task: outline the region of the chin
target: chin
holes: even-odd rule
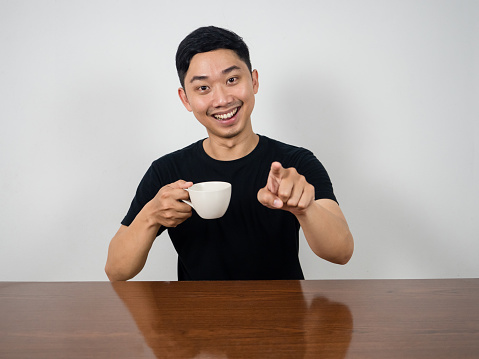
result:
[[[229,139],[237,137],[241,132],[239,131],[234,131],[230,132],[221,134],[221,137],[227,139]]]

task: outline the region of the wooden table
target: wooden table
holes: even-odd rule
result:
[[[198,282],[125,282],[113,284],[106,282],[46,283],[0,282],[0,358],[246,358],[479,358],[479,279],[450,279],[446,280],[385,280]]]

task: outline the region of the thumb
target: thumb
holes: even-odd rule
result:
[[[283,203],[280,198],[271,192],[269,191],[267,187],[266,187],[259,189],[257,196],[258,201],[263,205],[269,208],[276,209],[282,208],[283,207]]]
[[[178,180],[178,181],[174,183],[176,184],[178,188],[182,189],[186,189],[192,186],[193,184],[193,182],[187,181],[189,182],[182,180]]]

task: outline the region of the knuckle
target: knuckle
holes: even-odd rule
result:
[[[179,224],[178,221],[172,218],[171,218],[166,221],[167,228],[168,227],[174,228]]]
[[[169,191],[165,191],[167,190],[160,192],[159,195],[159,199],[163,201],[167,200],[169,197],[170,196]]]
[[[295,207],[298,206],[298,202],[294,200],[290,199],[286,204],[291,207]]]
[[[163,212],[163,217],[166,219],[171,220],[175,220],[177,217],[177,211],[170,207],[168,209]]]
[[[173,215],[169,212],[165,212],[163,215],[164,219],[168,221],[171,221],[173,219]]]
[[[307,193],[311,195],[314,199],[315,191],[315,187],[313,185],[309,184],[306,188]]]
[[[278,195],[281,199],[285,200],[283,199],[288,199],[289,197],[289,192],[286,190],[282,190],[278,191]]]
[[[308,183],[306,180],[305,176],[301,175],[298,174],[296,178],[297,178],[297,183],[303,187],[306,187]]]
[[[307,209],[307,205],[303,203],[299,203],[297,207],[299,207],[297,208],[301,210],[305,210]]]

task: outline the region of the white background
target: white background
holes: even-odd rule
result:
[[[205,130],[182,105],[177,96],[178,82],[174,60],[177,45],[188,33],[200,26],[215,25],[229,28],[241,35],[249,46],[253,65],[260,73],[260,88],[252,118],[255,132],[311,149],[327,168],[339,200],[354,236],[356,247],[352,260],[345,266],[334,265],[315,257],[302,237],[300,254],[306,279],[478,277],[479,273],[478,178],[479,112],[478,1],[449,0],[365,1],[192,1],[12,1],[0,0],[0,281],[68,281],[107,280],[104,269],[108,245],[127,210],[141,177],[154,159],[206,136]],[[176,280],[176,256],[166,232],[156,240],[146,266],[137,280]]]

